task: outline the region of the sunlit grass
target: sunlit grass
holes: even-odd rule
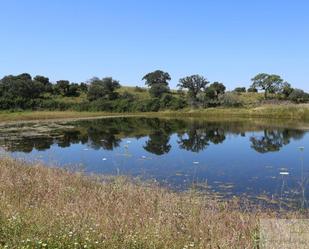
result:
[[[237,199],[226,202],[221,202],[207,195],[201,195],[193,191],[186,193],[175,193],[151,184],[133,182],[125,178],[119,177],[104,178],[95,176],[85,176],[81,174],[29,164],[3,157],[0,161],[0,248],[147,248],[254,248],[258,240],[258,221],[260,217],[273,217],[280,215],[275,212],[255,209],[247,209],[246,205],[240,206]],[[279,214],[284,217],[296,217],[301,214],[293,213]]]

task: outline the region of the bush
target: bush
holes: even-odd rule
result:
[[[303,90],[298,89],[294,89],[290,94],[288,97],[288,99],[292,101],[297,103],[301,103],[308,102],[309,100],[309,94],[304,92]]]
[[[258,91],[256,88],[252,87],[251,87],[247,89],[247,92],[257,93]]]
[[[134,88],[135,93],[136,92],[145,92],[148,91],[144,88],[137,86]]]
[[[177,98],[173,96],[170,94],[164,94],[160,101],[160,109],[167,109],[178,110],[184,108],[187,104],[185,100],[183,99]]]
[[[233,92],[240,93],[245,93],[246,92],[246,88],[244,87],[236,87],[233,91]]]
[[[242,101],[239,98],[237,94],[231,92],[223,94],[219,98],[219,100],[222,105],[228,107],[239,107],[243,105]]]
[[[169,88],[164,84],[160,83],[156,84],[154,84],[150,87],[149,92],[150,95],[155,98],[159,98],[160,97],[164,94],[169,92]]]

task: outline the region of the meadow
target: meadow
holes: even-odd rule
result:
[[[259,219],[273,217],[293,218],[308,217],[307,211],[300,212],[274,211],[251,206],[244,201],[235,198],[229,201],[220,201],[211,195],[205,193],[201,194],[193,189],[182,193],[176,193],[158,186],[154,183],[140,181],[123,177],[91,176],[59,169],[51,168],[35,163],[31,164],[11,159],[4,156],[0,160],[0,248],[133,248],[253,248],[258,248],[259,238]]]

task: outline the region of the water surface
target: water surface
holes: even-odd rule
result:
[[[305,152],[309,145],[309,133],[304,129],[297,128],[293,125],[275,121],[247,120],[219,120],[183,119],[134,118],[109,118],[102,119],[50,123],[28,123],[0,126],[0,146],[14,157],[30,160],[39,160],[49,165],[64,167],[72,165],[89,173],[110,174],[114,175],[119,174],[155,180],[164,185],[180,191],[194,187],[200,190],[209,191],[226,198],[236,195],[248,197],[262,203],[266,202],[281,206],[307,206],[308,193],[307,187],[309,172],[309,154]]]

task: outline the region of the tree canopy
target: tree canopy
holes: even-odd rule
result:
[[[172,80],[171,79],[170,74],[161,70],[157,70],[152,72],[151,72],[145,75],[142,79],[143,80],[146,82],[144,83],[150,87],[156,84],[162,84],[166,86],[168,86],[168,81]]]
[[[115,99],[117,97],[117,93],[114,91],[119,88],[120,88],[120,86],[119,81],[115,80],[111,77],[107,77],[102,79],[96,78],[91,79],[87,97],[91,101],[96,100],[101,98],[111,100]]]
[[[141,79],[144,80],[146,85],[150,87],[149,92],[152,97],[161,97],[164,93],[168,93],[169,92],[168,81],[172,80],[171,79],[170,75],[166,72],[159,70],[157,70],[155,71],[147,74]]]
[[[181,88],[179,89],[188,89],[188,93],[190,98],[194,101],[197,101],[197,96],[201,91],[205,90],[207,84],[209,84],[209,80],[208,82],[207,79],[202,76],[195,74],[197,75],[193,75],[182,78],[179,80],[179,84],[177,86]]]
[[[256,88],[264,91],[264,96],[266,100],[268,96],[268,93],[276,93],[282,90],[283,84],[284,84],[284,80],[278,75],[272,74],[261,73],[257,75],[251,80],[252,82],[251,88]]]

